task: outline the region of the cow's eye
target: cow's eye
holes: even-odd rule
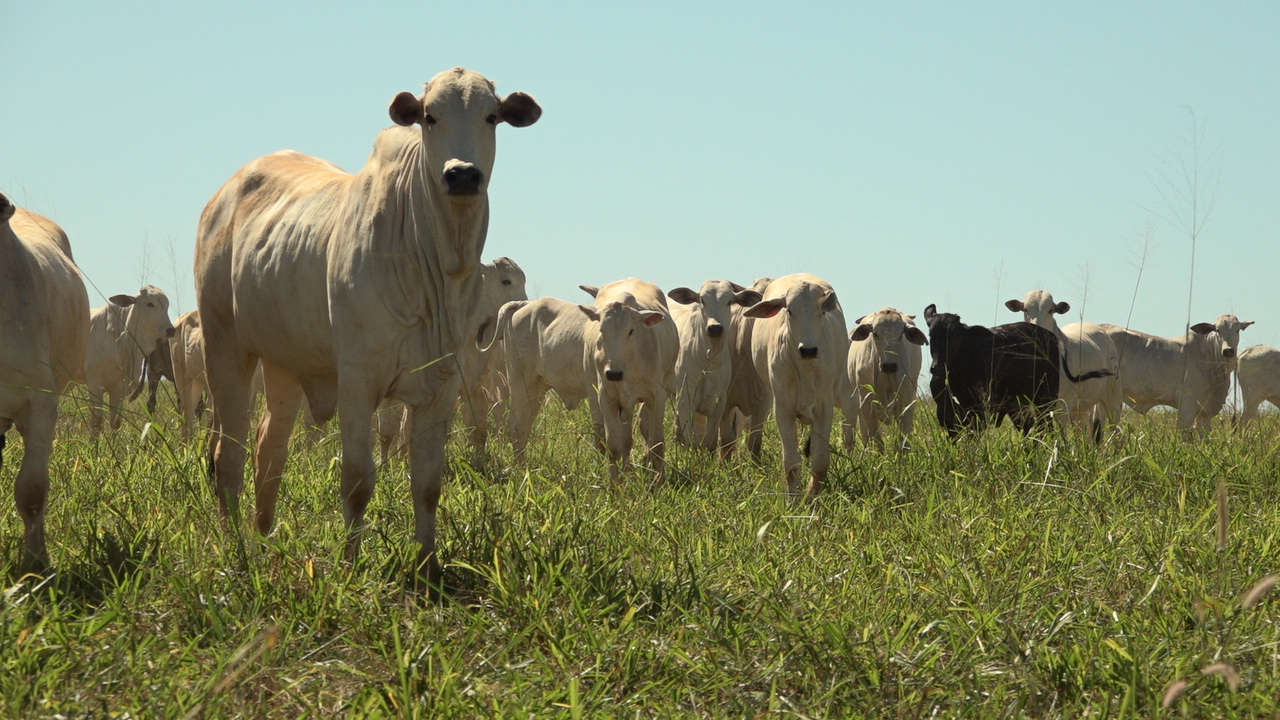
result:
[[[629,338],[634,332],[634,328],[633,328],[629,330],[628,334]]]
[[[147,305],[148,308],[153,308],[155,307],[153,302],[148,302]]]
[[[427,125],[435,125],[437,121],[432,115],[426,113],[425,117],[425,121]]]
[[[501,285],[508,286],[512,285],[512,281],[509,279],[505,279],[501,281]]]
[[[498,119],[496,114],[490,113],[486,118],[486,122],[492,125],[496,125]]]

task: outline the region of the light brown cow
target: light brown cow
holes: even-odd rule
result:
[[[136,296],[122,295],[111,296],[108,303],[91,311],[89,323],[89,344],[86,356],[84,373],[90,398],[91,434],[96,437],[101,430],[104,404],[110,407],[110,428],[117,430],[121,422],[121,406],[131,385],[140,378],[143,361],[154,349],[160,340],[172,337],[175,331],[168,315],[169,301],[163,290],[147,284],[141,288]]]
[[[902,434],[901,449],[908,449],[910,437],[913,431],[919,373],[922,365],[922,345],[929,344],[925,334],[913,324],[914,316],[904,314],[890,306],[856,321],[850,336],[847,369],[850,387],[845,397],[845,446],[851,449],[854,445],[854,428],[864,443],[873,441],[883,449],[882,423],[896,423]]]
[[[175,323],[175,334],[169,341],[179,408],[183,416],[182,437],[188,440],[202,410],[202,397],[208,390],[203,348],[203,334],[198,310],[181,315]]]
[[[756,318],[752,340],[753,360],[757,373],[768,389],[783,449],[783,466],[789,493],[799,498],[802,463],[797,435],[797,423],[812,426],[809,445],[810,477],[806,495],[810,501],[820,492],[828,471],[830,458],[829,446],[835,406],[843,383],[849,343],[842,311],[834,290],[829,283],[813,275],[802,273],[784,276],[772,282],[764,292],[764,299],[744,312],[744,316]]]
[[[50,482],[48,469],[53,443],[60,396],[71,381],[82,381],[89,328],[88,296],[73,259],[66,235],[55,223],[37,214],[15,208],[5,195],[0,194],[0,456],[10,427],[16,427],[26,444],[15,482],[15,503],[24,525],[23,552],[20,567],[24,570],[39,570],[48,564],[44,519]]]
[[[1265,401],[1269,401],[1275,405],[1280,406],[1280,349],[1264,345],[1257,345],[1248,348],[1238,354],[1236,370],[1242,397],[1242,408],[1241,423],[1248,423],[1256,418],[1259,406]]]
[[[418,578],[438,588],[439,566],[436,556],[436,512],[442,488],[446,441],[461,387],[458,354],[471,335],[480,293],[480,266],[489,217],[488,185],[493,171],[497,124],[532,125],[542,113],[534,98],[519,92],[499,98],[492,82],[474,72],[458,68],[435,75],[420,97],[403,91],[390,102],[390,118],[399,126],[380,132],[365,168],[353,175],[326,161],[287,150],[254,160],[235,174],[209,202],[200,220],[194,272],[218,439],[214,457],[215,486],[223,516],[238,518],[249,420],[250,381],[258,358],[263,362],[267,407],[256,448],[256,526],[264,534],[273,527],[279,485],[299,404],[299,384],[318,422],[339,414],[342,446],[341,496],[348,533],[347,557],[356,559],[376,478],[370,430],[374,410],[384,396],[403,401],[413,410],[410,473],[418,556]]]
[[[755,368],[752,352],[752,341],[755,319],[745,316],[746,307],[735,305],[732,309],[731,331],[733,338],[731,361],[731,377],[726,395],[726,405],[720,424],[719,441],[722,453],[726,457],[732,453],[737,443],[740,424],[746,435],[745,444],[753,460],[757,462],[761,459],[762,449],[763,427],[769,413],[771,401],[766,387]],[[761,295],[774,279],[763,276],[754,282],[751,289]]]
[[[679,336],[679,353],[676,365],[676,438],[685,446],[694,445],[696,433],[698,446],[712,453],[719,448],[720,425],[726,410],[728,390],[733,371],[733,348],[737,338],[734,307],[749,307],[762,298],[760,293],[730,282],[709,280],[703,283],[698,292],[682,287],[668,291],[668,298],[676,302],[670,308]],[[705,423],[701,430],[696,426],[699,422]]]
[[[632,421],[636,405],[640,404],[640,430],[645,446],[644,456],[657,484],[665,482],[664,418],[667,399],[675,390],[675,364],[679,349],[678,331],[670,320],[666,297],[656,285],[632,278],[609,283],[599,288],[583,284],[579,287],[596,298],[595,308],[582,308],[599,328],[591,346],[597,373],[596,381],[605,445],[609,455],[611,478],[617,482],[633,447]]]

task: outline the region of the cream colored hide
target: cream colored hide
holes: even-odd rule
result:
[[[527,299],[525,274],[514,261],[505,256],[481,266],[481,297],[477,311],[473,342],[464,342],[461,354],[462,388],[460,403],[465,427],[470,428],[470,438],[476,462],[482,461],[485,455],[489,432],[489,417],[506,398],[505,374],[502,345],[492,343],[497,315],[501,306],[508,302]],[[385,398],[376,411],[374,426],[379,438],[382,459],[385,464],[393,445],[399,453],[407,454],[407,445],[404,441],[411,433],[411,420],[405,404]]]
[[[882,424],[897,424],[902,434],[901,449],[908,449],[917,404],[917,385],[922,362],[922,345],[928,345],[926,335],[913,324],[914,316],[904,314],[890,306],[857,320],[850,334],[850,345],[847,360],[847,371],[851,386],[846,396],[845,448],[853,449],[855,428],[863,443],[874,442],[883,449]]]
[[[611,478],[616,482],[627,465],[633,445],[632,421],[636,405],[640,405],[640,431],[645,444],[644,457],[657,485],[665,482],[664,418],[667,399],[675,391],[675,365],[679,349],[679,337],[662,291],[655,285],[629,277],[598,288],[584,285],[579,287],[596,298],[595,308],[582,308],[592,321],[595,333],[587,336],[588,347],[592,349],[597,376],[596,381],[605,446],[609,456]]]
[[[1010,311],[1023,313],[1025,321],[1053,331],[1062,346],[1065,364],[1075,376],[1102,369],[1111,371],[1114,375],[1078,383],[1070,382],[1065,373],[1060,374],[1060,396],[1065,407],[1065,422],[1087,430],[1096,443],[1101,441],[1104,425],[1117,425],[1123,404],[1119,360],[1116,347],[1104,328],[1094,323],[1081,322],[1059,327],[1053,315],[1069,313],[1070,305],[1065,302],[1055,302],[1051,294],[1042,290],[1028,292],[1024,300],[1009,300],[1005,304]]]
[[[795,498],[800,497],[802,461],[796,423],[812,426],[809,446],[810,474],[806,495],[810,502],[820,491],[827,475],[830,459],[829,446],[835,405],[844,382],[849,343],[843,313],[834,290],[826,281],[810,274],[792,274],[773,281],[764,292],[764,299],[743,313],[756,319],[752,341],[753,363],[769,394],[783,449],[783,465],[789,493]]]
[[[270,533],[290,434],[300,402],[299,386],[319,423],[339,414],[342,449],[341,498],[348,532],[347,557],[356,559],[376,478],[370,427],[375,408],[387,396],[409,405],[414,419],[410,448],[410,480],[418,554],[418,579],[433,585],[439,576],[435,555],[436,512],[442,488],[446,440],[462,384],[456,358],[471,335],[480,296],[480,260],[488,227],[488,185],[493,171],[498,123],[522,127],[534,123],[542,112],[532,97],[518,92],[499,98],[492,83],[478,73],[456,68],[433,77],[420,97],[404,91],[391,100],[389,115],[398,126],[379,133],[365,167],[353,175],[324,160],[287,150],[259,158],[238,171],[209,202],[200,220],[194,271],[218,441],[214,454],[215,489],[223,516],[238,517],[249,425],[251,379],[258,358],[263,364],[267,408],[256,445],[254,522],[261,533]]]
[[[208,389],[203,350],[203,335],[198,311],[191,311],[180,316],[175,323],[175,334],[169,341],[179,408],[183,417],[182,436],[184,440],[190,439],[193,427],[199,418],[202,396]]]
[[[675,427],[678,441],[687,446],[697,445],[711,453],[719,448],[720,423],[725,413],[728,389],[732,376],[732,351],[736,337],[733,307],[749,307],[761,299],[760,293],[727,281],[711,280],[703,283],[698,292],[682,287],[667,292],[671,316],[678,331],[679,351],[675,367],[676,399]]]
[[[724,458],[731,455],[737,443],[740,424],[746,435],[745,444],[753,459],[758,462],[761,458],[763,427],[771,408],[771,401],[767,388],[757,372],[753,361],[752,346],[753,331],[756,319],[744,316],[746,308],[735,304],[731,309],[732,315],[731,377],[727,391],[725,407],[719,430],[719,442]],[[763,276],[754,282],[751,289],[762,296],[764,291],[774,279]]]
[[[1235,363],[1235,350],[1216,330],[1215,323],[1197,323],[1185,337],[1159,337],[1113,325],[1102,324],[1118,349],[1125,402],[1138,412],[1144,414],[1155,406],[1166,405],[1178,409],[1178,428],[1186,435],[1194,432],[1202,435],[1208,431],[1213,417],[1221,411],[1230,389],[1230,375]]]
[[[595,390],[596,372],[593,356],[593,346],[600,327],[581,306],[554,298],[543,298],[538,300],[509,302],[501,308],[494,326],[493,343],[502,342],[505,346],[505,367],[510,393],[508,404],[509,435],[516,459],[523,460],[534,424],[548,391],[554,391],[569,410],[575,410],[584,399],[590,403],[597,437],[603,435]]]
[[[20,572],[39,571],[48,565],[45,517],[50,480],[48,468],[55,434],[59,399],[70,382],[82,380],[88,338],[89,314],[87,294],[64,231],[49,219],[14,207],[6,196],[0,193],[0,465],[5,441],[4,434],[13,426],[23,438],[24,448],[14,487],[15,505],[24,527]]]
[[[91,310],[89,324],[89,343],[85,363],[85,379],[90,398],[91,434],[96,437],[101,431],[104,405],[109,406],[111,429],[118,429],[121,422],[120,408],[133,383],[138,380],[143,361],[159,340],[171,338],[175,331],[168,314],[169,300],[163,291],[151,285],[142,287],[136,296],[118,295],[111,297],[108,304]]]
[[[1274,405],[1280,406],[1280,349],[1263,345],[1248,347],[1238,355],[1236,370],[1242,397],[1242,412],[1241,421],[1246,424],[1256,418],[1260,404],[1268,400]]]
[[[1228,364],[1232,370],[1236,370],[1236,360],[1239,351],[1240,333],[1252,325],[1255,321],[1240,321],[1238,317],[1232,314],[1225,314],[1219,316],[1213,325],[1215,330],[1222,338],[1230,350],[1230,354],[1224,353],[1224,357],[1228,359]]]

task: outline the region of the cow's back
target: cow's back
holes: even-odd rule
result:
[[[590,336],[588,319],[579,306],[556,298],[540,298],[526,303],[512,315],[509,329],[504,332],[508,367],[514,370],[509,381],[515,383],[534,376],[556,390],[567,403],[579,401],[587,396],[595,379],[594,367],[587,364],[588,344],[595,342]]]

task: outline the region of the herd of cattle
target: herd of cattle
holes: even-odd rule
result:
[[[788,491],[811,498],[820,491],[828,469],[835,409],[844,413],[844,442],[883,445],[882,425],[897,424],[904,449],[912,433],[924,346],[931,348],[930,385],[939,422],[952,436],[1009,418],[1024,434],[1046,426],[1054,416],[1100,441],[1126,402],[1141,413],[1159,404],[1177,407],[1179,429],[1202,433],[1225,403],[1234,369],[1242,387],[1246,421],[1263,400],[1280,401],[1280,349],[1258,346],[1237,354],[1240,332],[1251,324],[1230,315],[1192,326],[1186,337],[1161,338],[1112,325],[1055,322],[1070,306],[1039,290],[1005,304],[1024,320],[992,328],[965,325],[957,315],[924,309],[925,333],[910,315],[888,307],[847,323],[833,286],[809,273],[759,279],[751,288],[720,279],[667,291],[633,278],[582,288],[595,302],[581,305],[553,298],[527,300],[524,272],[507,257],[483,265],[497,124],[527,127],[539,119],[541,107],[521,91],[501,96],[484,76],[457,67],[433,77],[421,95],[399,93],[389,107],[395,126],[380,133],[365,168],[353,175],[316,158],[285,150],[253,161],[236,173],[208,203],[199,221],[195,267],[198,308],[170,323],[167,296],[152,285],[91,310],[66,234],[51,220],[15,207],[0,194],[0,453],[7,430],[14,426],[26,441],[14,497],[24,524],[24,568],[47,564],[44,520],[58,399],[73,381],[88,386],[93,434],[100,432],[105,409],[116,429],[127,391],[149,385],[151,411],[160,377],[174,381],[188,439],[204,406],[211,405],[210,470],[223,517],[237,521],[255,395],[266,395],[256,437],[254,522],[263,534],[271,531],[288,442],[300,408],[313,426],[338,415],[342,447],[341,495],[348,531],[348,557],[356,557],[376,476],[372,437],[379,437],[384,459],[393,445],[408,453],[420,580],[437,581],[436,516],[445,465],[445,444],[459,401],[476,455],[484,457],[491,411],[502,405],[516,459],[522,458],[546,393],[553,390],[570,409],[586,400],[615,481],[628,463],[638,410],[645,463],[657,483],[665,477],[664,428],[667,402],[673,400],[677,441],[728,456],[739,441],[758,459],[764,422],[772,415],[780,436]],[[802,487],[803,452],[809,459],[808,487]],[[811,427],[802,448],[797,425]]]

